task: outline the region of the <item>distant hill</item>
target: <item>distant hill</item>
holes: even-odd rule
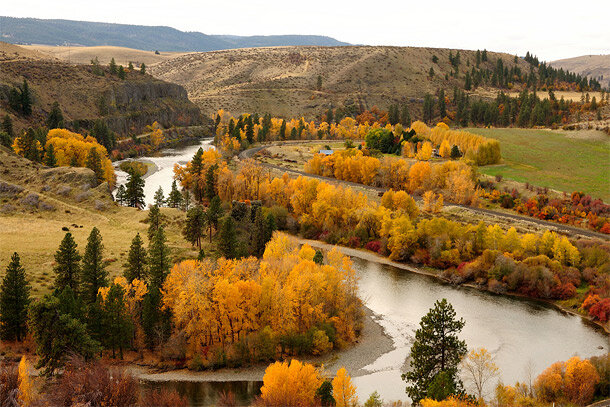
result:
[[[592,78],[599,80],[603,87],[610,87],[610,55],[587,55],[554,61],[549,64],[556,68],[561,68]]]
[[[65,120],[75,128],[90,129],[96,119],[104,119],[110,128],[122,135],[138,134],[156,120],[166,127],[200,124],[202,119],[199,109],[188,99],[186,91],[182,86],[155,78],[147,74],[140,74],[139,70],[126,69],[124,80],[110,73],[107,65],[99,66],[97,74],[92,65],[75,65],[11,44],[0,42],[0,117],[9,114],[12,118],[17,131],[32,126],[39,126],[44,124],[54,102],[58,102],[63,112]],[[33,102],[31,115],[27,116],[20,114],[10,107],[9,96],[12,90],[20,87],[24,79],[28,82]]]
[[[149,66],[151,74],[164,80],[180,84],[187,89],[190,99],[202,109],[202,113],[209,115],[221,107],[235,114],[250,112],[271,113],[289,118],[301,115],[311,119],[331,107],[354,106],[369,108],[376,106],[385,110],[395,102],[407,102],[414,117],[421,117],[422,102],[426,93],[436,94],[442,88],[451,96],[454,88],[464,89],[464,75],[476,65],[476,51],[460,50],[459,76],[455,75],[449,56],[458,54],[458,50],[430,48],[369,46],[350,46],[346,47],[283,47],[242,49],[186,54]],[[488,52],[488,61],[480,64],[481,69],[493,70],[499,57],[507,68],[516,66],[527,73],[531,66],[522,59],[503,53]],[[479,87],[476,94],[486,98],[495,98],[500,89]],[[322,82],[321,88],[316,87],[319,75]],[[430,76],[431,67],[435,73]]]
[[[148,26],[104,23],[67,20],[54,20],[26,18],[0,17],[0,39],[9,43],[24,44],[103,46],[114,46],[132,48],[143,50],[152,50],[182,52],[205,51],[252,47],[285,46],[313,45],[318,46],[333,46],[350,45],[329,37],[310,35],[298,35],[246,36],[208,35],[198,32],[184,32],[167,26]]]

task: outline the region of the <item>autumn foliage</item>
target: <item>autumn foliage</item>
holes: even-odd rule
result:
[[[305,164],[305,172],[368,185],[406,191],[410,193],[420,194],[430,190],[441,192],[450,201],[455,203],[477,205],[479,192],[476,187],[472,168],[463,162],[455,161],[449,161],[433,164],[423,161],[412,163],[402,158],[386,157],[381,159],[365,155],[362,151],[354,149],[344,150],[328,155],[317,154]]]
[[[566,402],[573,403],[577,405],[585,405],[592,401],[596,385],[600,379],[598,372],[589,360],[582,360],[576,356],[565,362],[559,362],[555,363],[541,373],[537,378],[534,385],[538,398],[544,401],[551,402]]]
[[[330,347],[351,343],[358,337],[362,316],[361,303],[357,296],[357,282],[350,260],[336,251],[328,253],[328,264],[320,265],[313,261],[315,251],[306,245],[300,248],[286,235],[277,232],[268,244],[261,262],[254,257],[237,260],[220,259],[217,263],[188,260],[175,265],[167,278],[163,292],[163,302],[172,312],[176,328],[186,336],[191,356],[199,355],[203,360],[213,348],[227,353],[229,358],[238,358],[244,362],[273,359],[281,355],[327,351]]]
[[[312,407],[317,405],[316,396],[316,391],[323,382],[318,371],[313,365],[299,362],[297,359],[290,362],[276,362],[267,367],[263,380],[263,385],[261,389],[261,398],[263,406],[276,407],[292,406],[305,407]]]

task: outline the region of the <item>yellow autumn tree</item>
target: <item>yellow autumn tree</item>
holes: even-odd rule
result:
[[[417,151],[416,157],[418,160],[425,161],[429,160],[432,156],[432,149],[433,151],[432,144],[429,142],[424,142],[418,152]]]
[[[153,149],[153,150],[157,150],[162,142],[164,141],[164,137],[163,132],[160,125],[156,120],[152,125],[146,127],[151,132],[149,137],[150,141],[150,144]]]
[[[351,383],[351,378],[348,374],[346,369],[343,367],[337,371],[336,377],[332,380],[333,396],[337,407],[356,407],[358,404],[358,399],[355,386]]]
[[[486,386],[490,380],[498,376],[499,370],[493,359],[493,356],[484,348],[478,348],[470,351],[466,357],[462,360],[461,365],[462,369],[465,373],[466,378],[472,385],[478,400],[482,400],[485,394]]]
[[[440,145],[439,150],[439,154],[444,158],[449,158],[451,154],[451,147],[450,143],[446,140],[443,140]]]
[[[25,356],[22,356],[18,369],[18,378],[19,400],[22,403],[19,405],[26,407],[31,405],[34,400],[34,393],[33,382],[30,376],[31,367]]]
[[[268,366],[263,377],[263,385],[261,388],[261,399],[265,406],[274,407],[296,406],[303,407],[316,406],[316,391],[323,382],[318,371],[313,365],[293,360],[290,363],[286,362],[276,362]]]
[[[96,139],[91,136],[83,136],[65,129],[53,129],[48,132],[45,149],[52,145],[58,166],[67,166],[86,167],[89,154],[94,148],[99,158],[103,179],[109,183],[111,187],[114,183],[115,179],[114,169],[108,155],[106,148],[98,143]]]

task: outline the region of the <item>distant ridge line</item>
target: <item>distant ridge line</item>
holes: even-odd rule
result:
[[[276,35],[262,36],[209,35],[199,32],[185,32],[166,26],[151,26],[54,19],[23,18],[0,16],[0,40],[19,45],[35,44],[48,45],[116,46],[146,50],[155,50],[167,52],[198,52],[242,48],[309,45],[314,46],[339,46],[352,45],[327,36],[311,35]]]

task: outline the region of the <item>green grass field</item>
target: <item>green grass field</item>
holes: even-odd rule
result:
[[[500,140],[503,160],[501,164],[479,168],[481,173],[494,176],[500,174],[505,178],[567,192],[582,191],[590,194],[595,198],[601,198],[606,202],[610,201],[610,137],[601,132],[589,130],[577,131],[560,131],[504,128],[490,129],[471,128],[467,130],[473,133]]]

